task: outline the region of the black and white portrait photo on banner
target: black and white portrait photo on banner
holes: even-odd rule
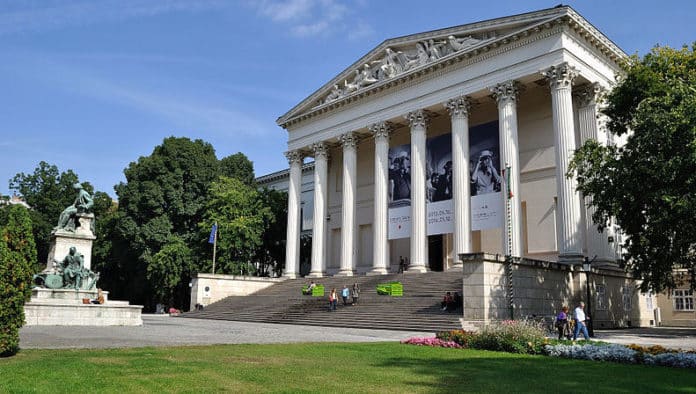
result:
[[[389,208],[410,206],[411,196],[411,148],[409,143],[402,145],[390,148],[388,155],[389,160],[388,177]]]
[[[498,121],[488,123],[476,126],[470,128],[470,175],[471,209],[472,213],[471,222],[473,231],[501,227],[503,218],[503,204],[501,191],[503,179],[501,169],[498,126]]]
[[[471,200],[471,222],[473,231],[501,227],[503,216],[502,186],[503,178],[501,170],[498,130],[498,121],[470,127],[470,168],[467,178],[470,182]],[[458,175],[453,173],[451,132],[426,139],[426,169],[427,235],[447,234],[454,232],[453,189],[453,177]],[[389,239],[409,238],[411,234],[411,154],[410,143],[389,148]]]

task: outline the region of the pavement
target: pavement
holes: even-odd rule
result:
[[[361,329],[224,321],[170,317],[166,315],[151,315],[143,314],[143,326],[133,327],[120,326],[106,327],[72,326],[25,326],[20,331],[20,348],[27,349],[93,348],[114,348],[160,346],[177,346],[227,344],[250,344],[328,342],[376,342],[395,341],[418,336],[433,337],[434,333],[424,332]],[[595,330],[595,340],[623,344],[660,345],[670,348],[679,348],[687,350],[696,350],[696,328],[639,328],[616,330]]]
[[[159,346],[176,346],[226,344],[254,344],[320,342],[373,342],[398,341],[416,336],[425,336],[432,337],[435,333],[419,332],[326,327],[241,322],[171,317],[167,315],[152,315],[142,314],[143,326],[118,326],[102,327],[80,326],[23,326],[20,331],[20,348],[25,349],[96,348],[113,348]]]

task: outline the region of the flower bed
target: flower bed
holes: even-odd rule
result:
[[[401,343],[425,346],[502,351],[514,353],[531,354],[540,354],[555,357],[636,364],[654,365],[685,368],[696,368],[696,352],[689,352],[665,348],[661,346],[653,346],[647,347],[636,345],[623,345],[584,341],[570,344],[545,337],[543,327],[535,322],[525,321],[504,321],[487,326],[478,332],[458,330],[437,333],[435,338],[425,338],[417,337],[401,341]]]

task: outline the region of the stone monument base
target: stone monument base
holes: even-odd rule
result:
[[[108,300],[108,292],[102,291],[105,300],[105,304],[84,304],[82,299],[97,299],[97,290],[50,289],[36,288],[32,290],[31,300],[24,305],[26,325],[90,326],[138,326],[142,325],[141,311],[144,306],[136,305],[131,305],[126,301],[116,301]]]

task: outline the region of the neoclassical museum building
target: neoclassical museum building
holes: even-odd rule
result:
[[[569,6],[558,7],[390,39],[377,46],[276,120],[288,133],[289,188],[286,277],[298,277],[301,211],[302,167],[305,159],[314,159],[311,277],[389,273],[404,265],[408,272],[464,270],[465,298],[481,291],[492,297],[496,272],[504,278],[506,255],[514,259],[520,287],[537,288],[553,281],[555,287],[571,287],[561,298],[569,302],[584,287],[579,270],[584,257],[595,257],[593,268],[597,284],[606,283],[605,298],[617,297],[630,307],[615,311],[627,320],[648,321],[630,302],[643,302],[633,280],[616,265],[621,233],[613,227],[599,233],[573,178],[566,175],[573,151],[589,138],[605,144],[618,144],[604,131],[598,109],[602,92],[611,88],[627,55],[601,32]],[[485,297],[468,317],[486,319],[504,316]],[[529,270],[528,281],[521,272]]]

